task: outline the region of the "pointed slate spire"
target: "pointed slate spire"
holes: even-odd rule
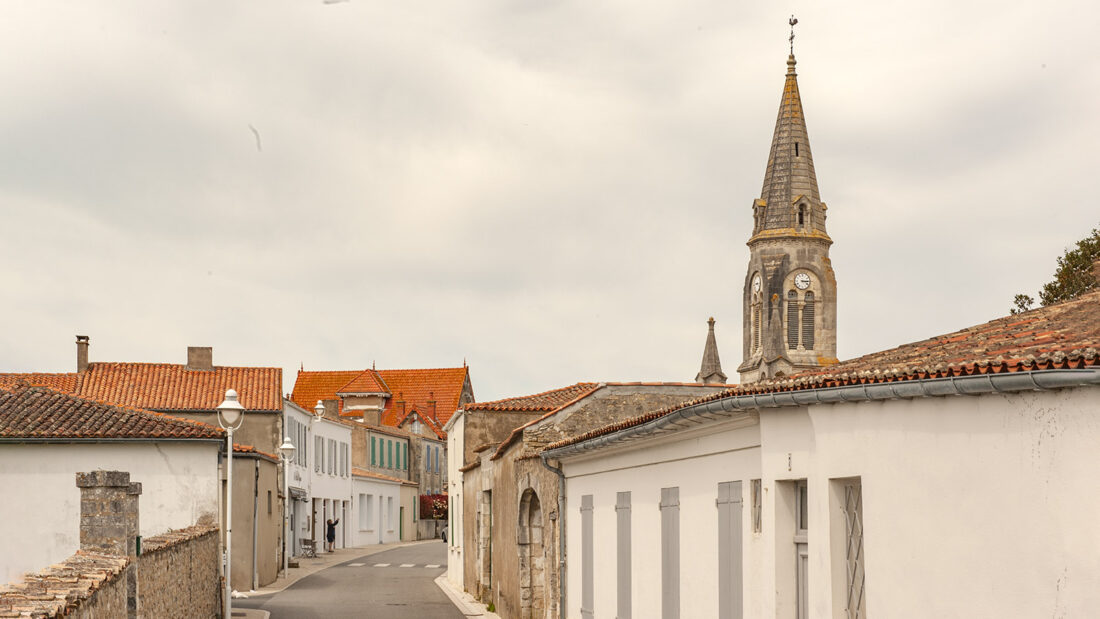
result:
[[[796,61],[792,52],[787,61],[788,69],[772,141],[760,199],[755,203],[756,213],[754,235],[771,230],[783,230],[788,233],[825,235],[824,206],[821,202],[795,70]]]
[[[715,321],[713,317],[708,318],[708,333],[705,346],[700,370],[694,381],[709,384],[724,384],[728,378],[722,371],[716,341],[714,327]]]

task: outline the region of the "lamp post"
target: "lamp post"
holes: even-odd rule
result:
[[[232,532],[232,495],[233,481],[232,474],[233,452],[233,432],[243,424],[244,407],[239,403],[237,391],[230,389],[226,392],[224,401],[217,407],[218,423],[227,433],[227,459],[226,474],[227,478],[226,499],[226,528],[224,618],[228,619],[232,616],[231,603],[231,578],[232,566],[231,562]]]
[[[316,423],[324,419],[325,407],[322,400],[318,400],[313,410],[314,413],[310,423],[310,427],[313,432],[316,447]],[[315,507],[314,502],[316,499],[314,493],[312,481],[311,482],[311,498],[310,509],[311,516],[315,516]],[[321,521],[325,522],[324,503],[322,498],[321,507],[322,511],[321,516]],[[314,526],[311,534],[315,544],[317,535],[316,526]],[[321,450],[314,448],[314,459],[319,458]],[[322,549],[324,543],[326,531],[322,535]],[[319,461],[323,471],[324,461]],[[318,468],[314,466],[314,472]]]
[[[289,554],[291,550],[289,539],[289,503],[290,499],[289,490],[289,464],[296,450],[289,436],[285,438],[283,444],[279,447],[279,451],[282,456],[283,460],[284,494],[283,518],[284,522],[284,538],[283,565],[284,577],[288,576],[289,558]]]

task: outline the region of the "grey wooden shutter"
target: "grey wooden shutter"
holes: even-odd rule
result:
[[[679,584],[680,558],[678,487],[661,488],[661,569],[662,591],[662,619],[678,619],[680,607],[679,600],[680,588]]]
[[[743,582],[742,569],[742,490],[740,481],[719,483],[716,503],[718,511],[718,547],[719,619],[741,619],[742,615]]]
[[[582,571],[581,614],[584,619],[592,619],[594,603],[594,574],[593,551],[593,495],[582,495],[581,500],[582,548],[581,567]]]
[[[631,619],[631,492],[618,492],[616,504],[617,530],[617,610],[616,615],[617,619]]]

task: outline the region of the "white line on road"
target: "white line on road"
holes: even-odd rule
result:
[[[438,568],[441,566],[438,564],[429,564],[424,566],[426,568]]]
[[[416,565],[414,564],[401,564],[400,567],[402,568],[406,568],[413,567]]]
[[[366,565],[363,563],[350,563],[346,565],[349,567],[361,567]]]
[[[391,565],[388,563],[382,563],[378,564],[374,564],[373,567],[388,567]]]

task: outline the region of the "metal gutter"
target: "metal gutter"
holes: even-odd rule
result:
[[[1057,389],[1100,384],[1100,368],[1083,369],[1044,370],[930,379],[924,379],[756,394],[737,395],[686,407],[645,423],[584,441],[544,451],[541,455],[544,462],[549,458],[558,459],[591,451],[611,444],[666,432],[690,425],[697,425],[714,418],[731,412],[830,403],[875,401],[959,395],[975,395]]]

